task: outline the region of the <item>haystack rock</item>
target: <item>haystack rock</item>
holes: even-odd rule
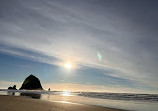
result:
[[[29,90],[43,90],[43,89],[40,82],[38,78],[33,75],[31,75],[27,77],[23,83],[20,89],[18,90],[24,90],[22,89]]]

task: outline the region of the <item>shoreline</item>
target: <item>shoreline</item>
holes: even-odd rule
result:
[[[128,110],[114,109],[115,108],[102,107],[91,105],[78,104],[76,103],[77,104],[62,102],[52,102],[46,101],[35,99],[30,98],[26,97],[17,96],[1,95],[0,96],[0,111],[31,111],[29,110],[34,111],[126,111]]]

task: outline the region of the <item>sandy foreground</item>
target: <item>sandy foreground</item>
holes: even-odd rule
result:
[[[50,102],[41,100],[33,99],[25,97],[13,96],[0,95],[0,111],[126,111],[124,110],[114,109],[110,108],[106,108],[93,106],[77,104],[66,103]]]

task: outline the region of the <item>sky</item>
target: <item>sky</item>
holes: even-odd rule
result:
[[[5,89],[9,86],[17,85],[19,89],[26,77],[32,74],[39,78],[44,89],[59,90],[84,91],[109,92],[147,93],[158,93],[158,47],[158,12],[158,2],[155,0],[145,0],[141,1],[133,0],[0,0],[0,88]],[[64,68],[67,62],[71,62],[72,68],[70,69]]]

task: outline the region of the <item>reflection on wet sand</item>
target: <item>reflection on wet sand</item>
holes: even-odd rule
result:
[[[13,95],[14,97],[15,93],[14,91],[13,91],[7,91],[7,95]]]
[[[36,99],[40,99],[41,98],[41,94],[29,93],[20,93],[20,96],[25,96]]]

